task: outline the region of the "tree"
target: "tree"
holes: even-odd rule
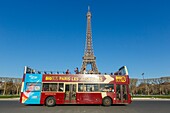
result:
[[[19,82],[15,83],[14,84],[14,85],[16,89],[16,95],[19,95],[19,91],[21,88],[21,83]]]
[[[135,94],[136,94],[136,90],[138,79],[130,79],[130,88],[132,95]]]

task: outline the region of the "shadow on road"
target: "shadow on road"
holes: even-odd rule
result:
[[[55,106],[99,106],[108,107],[110,106],[105,106],[98,104],[58,104]],[[24,106],[44,106],[46,105],[38,104],[27,104]],[[112,104],[114,105],[110,105],[113,106],[128,106],[125,104]]]

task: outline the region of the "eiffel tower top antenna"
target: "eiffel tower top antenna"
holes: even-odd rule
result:
[[[88,6],[88,11],[86,16],[87,20],[87,24],[86,35],[86,41],[85,52],[83,58],[83,62],[80,73],[84,73],[85,70],[86,72],[86,67],[89,63],[91,66],[91,70],[89,70],[91,74],[96,73],[98,73],[98,70],[96,64],[96,57],[94,55],[93,47],[92,43],[92,39],[91,24],[91,19],[92,15],[90,11],[90,6]]]
[[[88,6],[88,11],[90,11],[90,6]]]

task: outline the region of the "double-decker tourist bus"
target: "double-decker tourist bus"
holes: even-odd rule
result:
[[[112,104],[130,104],[131,102],[131,97],[129,89],[129,80],[128,71],[126,67],[126,66],[121,67],[118,71],[113,74],[108,75],[106,74],[65,74],[55,73],[57,74],[49,73],[43,73],[43,74],[30,68],[25,66],[23,78],[22,83],[21,94],[20,99],[20,103],[27,104],[43,104],[47,106],[53,106],[57,104],[101,104],[105,106],[109,106]]]

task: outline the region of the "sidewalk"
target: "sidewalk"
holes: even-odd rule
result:
[[[157,98],[132,98],[132,101],[137,101],[135,100],[140,101],[170,101],[170,99]]]
[[[3,101],[6,100],[11,100],[9,101],[16,100],[14,101],[18,100],[18,102],[20,98],[0,98],[0,102],[2,99]]]

